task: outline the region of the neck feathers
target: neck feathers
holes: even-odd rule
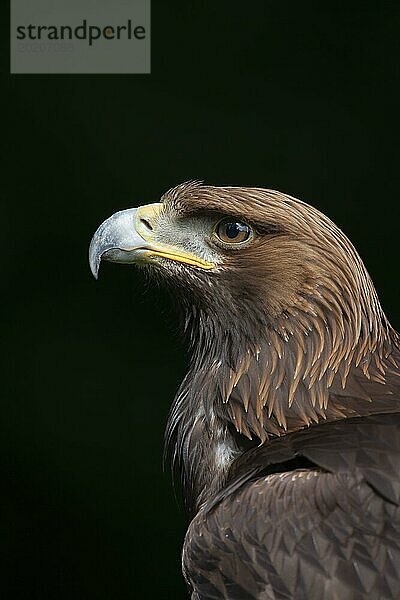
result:
[[[189,511],[197,510],[202,503],[224,486],[231,463],[249,447],[259,445],[272,436],[278,436],[321,422],[377,413],[398,411],[400,384],[400,350],[399,337],[386,320],[374,293],[366,310],[365,303],[352,301],[352,296],[346,297],[346,289],[338,295],[334,282],[324,282],[305,292],[291,310],[284,311],[272,321],[256,318],[250,330],[246,313],[236,315],[231,323],[198,309],[192,311],[187,322],[193,341],[191,365],[172,408],[167,430],[167,441],[172,449],[173,459],[179,466],[183,477],[184,491]]]

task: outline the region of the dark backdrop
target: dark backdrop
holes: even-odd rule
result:
[[[1,136],[6,155],[2,162],[1,337],[3,342],[0,452],[1,474],[1,598],[178,599],[186,597],[180,573],[180,553],[185,519],[173,497],[169,474],[162,471],[162,437],[168,408],[185,370],[185,356],[173,311],[164,292],[149,288],[134,269],[105,264],[97,284],[88,270],[87,251],[91,235],[102,220],[118,209],[156,201],[167,188],[192,177],[213,184],[265,186],[285,191],[321,208],[346,231],[363,256],[394,326],[399,324],[398,220],[399,154],[399,4],[394,2],[253,2],[152,2],[152,75],[138,76],[6,76],[1,95],[9,101]],[[3,70],[8,72],[8,51],[4,35]]]

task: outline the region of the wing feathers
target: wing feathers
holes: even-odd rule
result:
[[[205,506],[191,523],[186,537],[183,556],[186,574],[194,590],[192,598],[199,600],[212,598],[324,600],[392,600],[400,598],[400,579],[397,571],[400,560],[400,441],[400,416],[391,414],[367,417],[315,426],[307,430],[287,435],[248,452],[237,464],[230,483],[214,502]],[[309,468],[287,470],[303,457],[310,462]]]

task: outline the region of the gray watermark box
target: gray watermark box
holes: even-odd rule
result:
[[[53,74],[84,73],[88,74],[105,73],[150,73],[151,68],[150,23],[150,0],[11,0],[10,68],[12,73],[36,74],[43,73]]]

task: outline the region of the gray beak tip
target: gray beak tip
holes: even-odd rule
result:
[[[101,224],[93,236],[89,248],[89,263],[91,271],[97,281],[101,262],[103,260],[108,260],[114,262],[133,262],[134,254],[130,251],[145,245],[145,241],[137,232],[135,228],[135,216],[138,209],[134,208],[117,212]]]
[[[89,261],[90,269],[93,275],[96,280],[98,279],[98,274],[100,266],[101,258],[101,254],[99,254],[97,244],[94,236],[91,242],[89,250]]]

